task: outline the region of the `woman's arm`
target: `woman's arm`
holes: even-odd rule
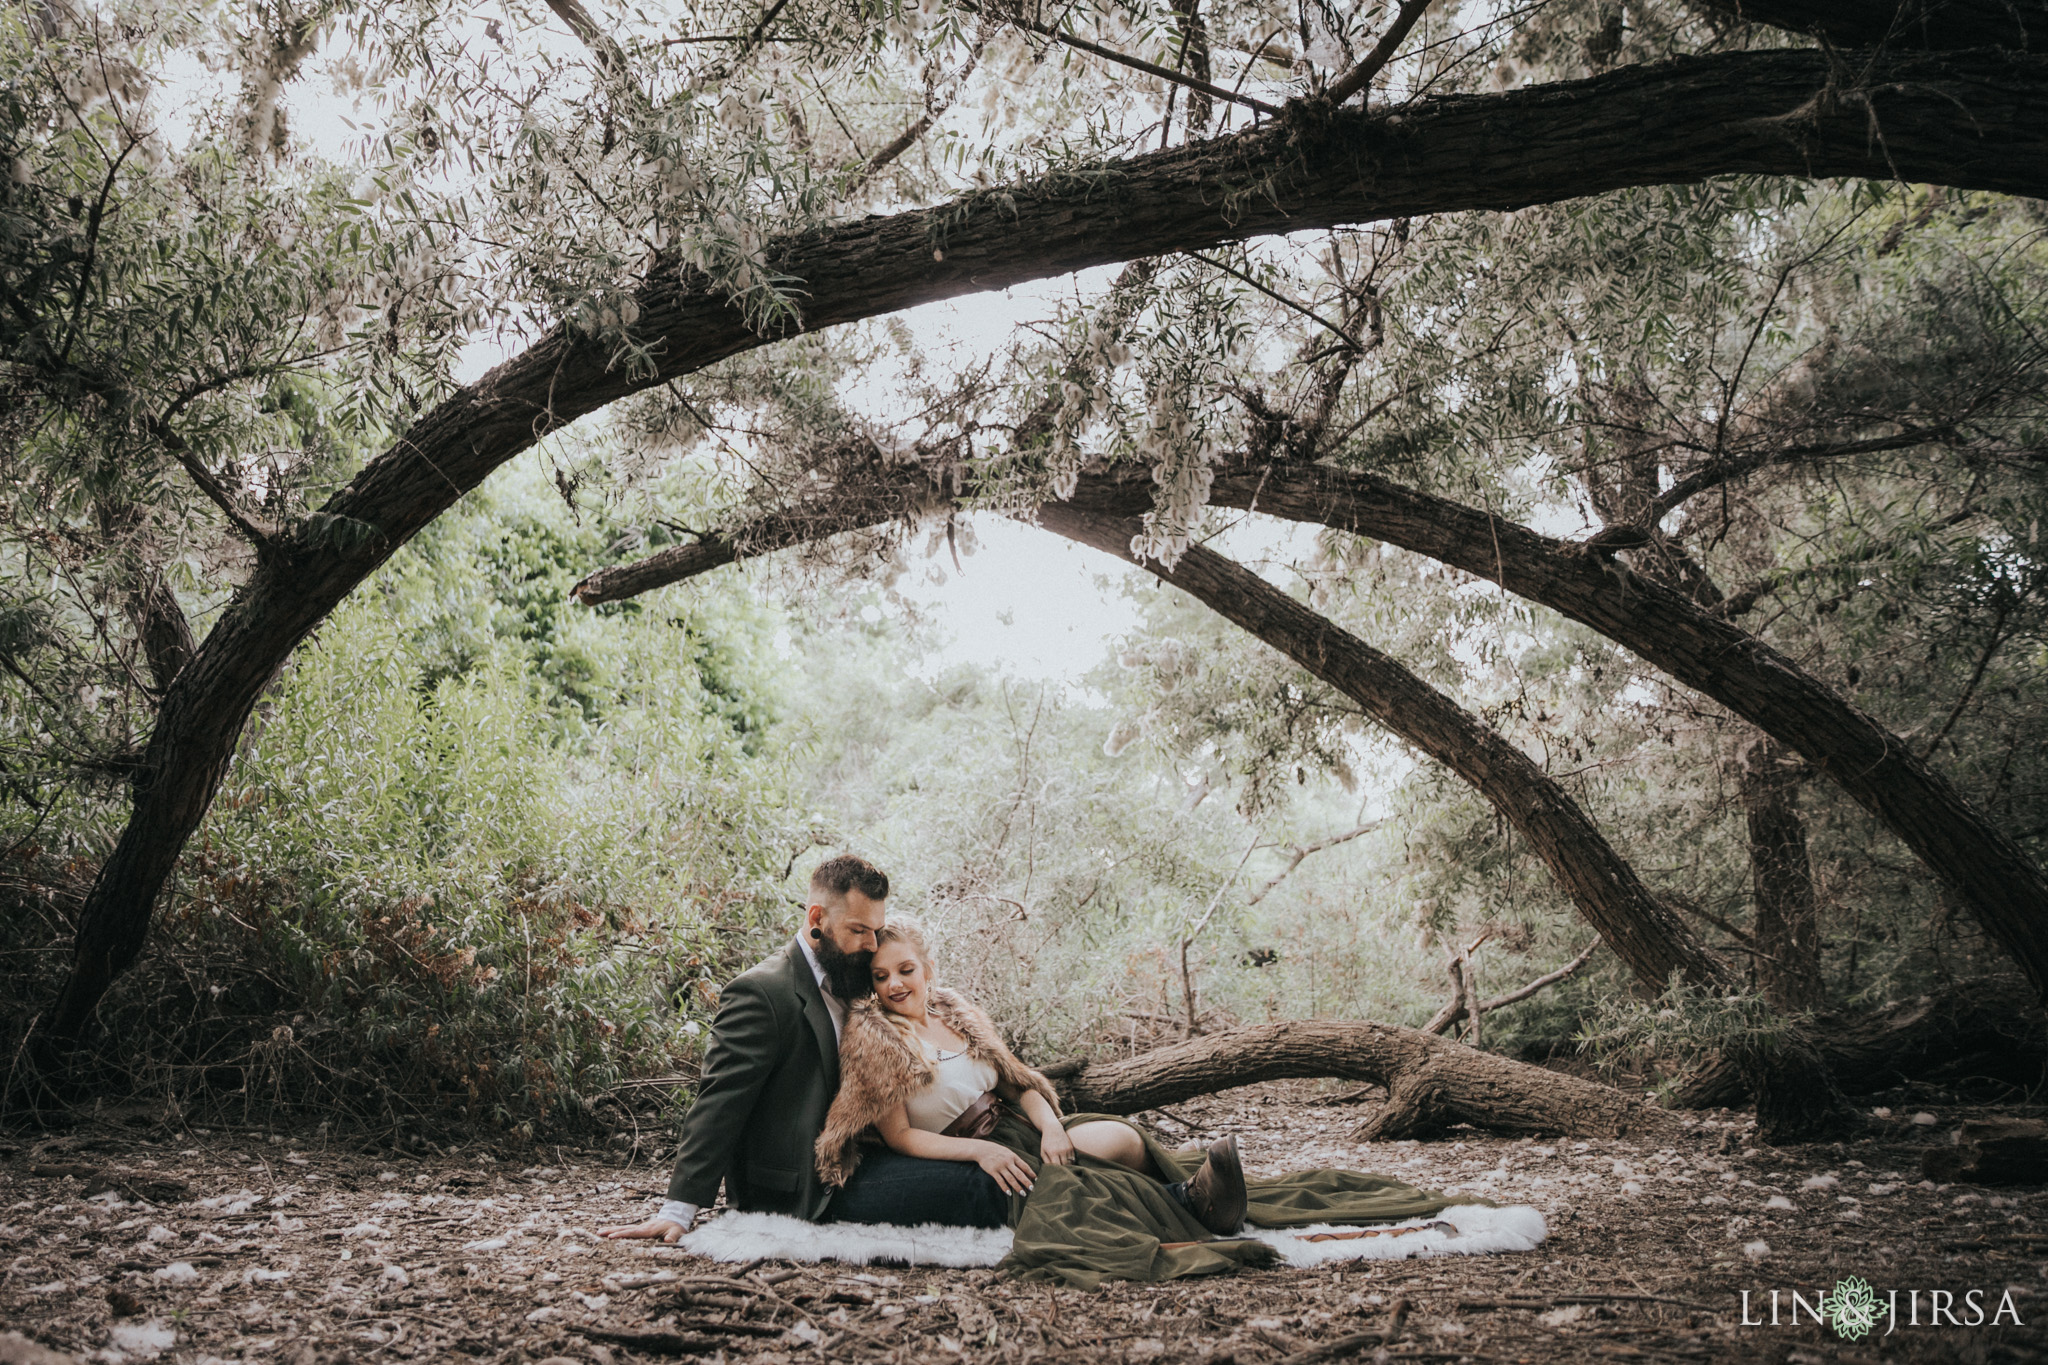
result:
[[[1022,1093],[1014,1100],[1041,1134],[1041,1156],[1047,1163],[1060,1165],[1071,1164],[1074,1157],[1074,1147],[1067,1135],[1063,1121],[1045,1096],[1035,1089],[1020,1089]]]
[[[874,1124],[887,1146],[900,1154],[936,1160],[971,1162],[978,1165],[995,1180],[1006,1193],[1022,1194],[1028,1192],[1033,1182],[1033,1173],[1027,1163],[1001,1144],[979,1139],[950,1137],[916,1128],[909,1123],[906,1106],[899,1103],[883,1114]]]

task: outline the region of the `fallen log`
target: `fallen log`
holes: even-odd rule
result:
[[[1411,1028],[1361,1021],[1309,1020],[1258,1025],[1210,1034],[1120,1061],[1095,1063],[1073,1062],[1047,1069],[1074,1110],[1129,1114],[1236,1087],[1277,1079],[1327,1077],[1375,1083],[1386,1087],[1389,1099],[1356,1132],[1365,1141],[1429,1136],[1460,1122],[1493,1132],[1608,1138],[1676,1129],[1673,1116],[1617,1089],[1481,1051]]]

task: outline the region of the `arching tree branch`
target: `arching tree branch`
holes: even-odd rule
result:
[[[1866,58],[1854,66],[1860,83],[1845,90],[1835,61],[1816,51],[1734,53],[1617,70],[1598,77],[1370,112],[1305,107],[1234,136],[983,192],[944,206],[826,228],[774,243],[768,254],[777,275],[800,281],[804,328],[815,329],[1112,262],[1279,233],[1426,213],[1522,207],[1622,188],[1740,174],[1900,178],[2021,194],[2048,195],[2048,58],[2005,52]],[[157,895],[208,806],[250,710],[293,648],[393,552],[492,472],[551,431],[624,396],[770,342],[705,276],[668,264],[639,288],[637,335],[653,365],[620,364],[614,343],[564,326],[427,412],[321,509],[283,532],[171,687],[134,780],[131,817],[81,909],[73,972],[41,1022],[43,1044],[78,1037],[110,983],[140,954]],[[2018,902],[2036,919],[2026,931],[2045,950],[2048,892],[2034,869]],[[2048,950],[2028,967],[2048,987]],[[1679,660],[1690,670],[1716,671],[1712,659]]]

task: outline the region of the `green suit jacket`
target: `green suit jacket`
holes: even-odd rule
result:
[[[793,942],[729,983],[720,996],[696,1097],[683,1122],[678,1155],[667,1198],[709,1207],[723,1180],[731,1207],[788,1214],[815,1221],[822,1217],[831,1192],[819,1179],[813,1148],[839,1083],[837,1038],[825,1000],[802,950]]]

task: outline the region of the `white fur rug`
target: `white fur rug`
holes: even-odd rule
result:
[[[930,1224],[912,1227],[883,1224],[811,1223],[784,1215],[729,1212],[707,1221],[680,1240],[682,1248],[716,1261],[737,1263],[764,1257],[801,1262],[834,1261],[861,1265],[877,1263],[965,1268],[996,1265],[1010,1250],[1013,1236],[1008,1229],[963,1228]],[[1434,1217],[1387,1225],[1386,1235],[1320,1242],[1305,1240],[1316,1232],[1347,1230],[1328,1225],[1288,1230],[1247,1228],[1245,1233],[1275,1247],[1289,1266],[1308,1267],[1334,1261],[1490,1254],[1533,1250],[1548,1236],[1543,1216],[1534,1208],[1468,1205],[1449,1207]]]

